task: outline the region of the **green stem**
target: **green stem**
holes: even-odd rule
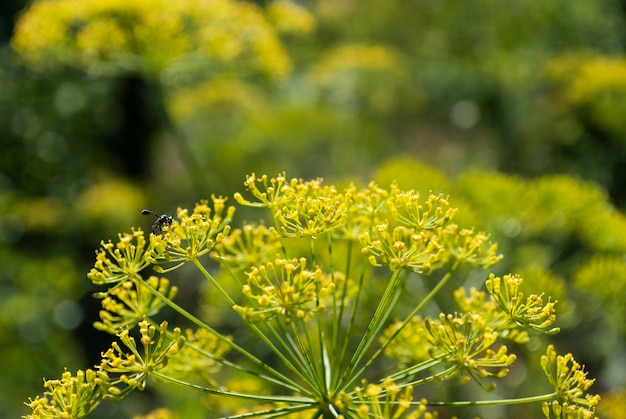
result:
[[[363,257],[361,265],[361,271],[356,295],[353,303],[351,309],[350,319],[343,338],[343,345],[340,357],[339,358],[338,364],[335,370],[337,373],[333,380],[332,388],[336,388],[336,384],[343,374],[342,375],[343,368],[340,367],[345,363],[347,356],[349,344],[352,340],[353,326],[354,328],[358,308],[362,291],[364,288],[363,283],[364,285],[367,264],[368,264],[367,260]],[[348,276],[346,276],[344,287],[344,294],[341,299],[343,299],[347,293]]]
[[[289,396],[271,396],[263,395],[232,392],[198,385],[186,382],[169,376],[158,371],[154,371],[149,374],[163,381],[171,383],[205,393],[250,400],[268,402],[286,403],[304,405],[310,406],[315,404],[315,400],[309,398]]]
[[[393,333],[381,346],[356,373],[351,372],[350,374],[352,381],[346,384],[351,384],[381,356],[389,345],[399,334],[415,315],[421,311],[427,303],[431,301],[434,297],[443,287],[447,283],[458,266],[458,262],[453,265],[453,266],[430,292],[412,311],[404,320],[400,326]]]
[[[301,378],[305,379],[300,368],[296,367],[284,354],[267,336],[256,324],[250,322],[246,322],[246,325],[252,329],[256,334],[276,355],[282,361],[284,365]],[[232,298],[215,279],[204,267],[200,261],[196,259],[191,260],[210,283],[217,288],[220,293],[232,307],[236,304]],[[307,392],[300,386],[298,386],[303,394]]]
[[[556,392],[549,394],[512,399],[485,400],[483,401],[467,401],[445,402],[427,402],[427,406],[450,407],[484,406],[512,405],[519,404],[535,403],[553,400],[558,397]],[[419,404],[416,402],[412,402],[412,404]]]
[[[293,391],[300,392],[303,394],[307,394],[306,390],[296,383],[266,364],[243,348],[236,344],[231,340],[227,338],[175,303],[160,292],[151,286],[142,278],[138,276],[137,280],[151,292],[178,313],[199,327],[208,331],[217,337],[221,342],[225,343],[252,362],[255,365],[266,371],[276,378],[268,378],[273,382]],[[260,374],[255,372],[254,375],[260,378],[268,379],[264,374]]]
[[[376,338],[394,308],[400,294],[399,292],[402,281],[405,278],[407,271],[402,269],[394,271],[374,314],[354,354],[349,363],[347,371],[340,381],[338,390],[344,390],[356,381],[365,367],[361,368],[356,375],[355,371]],[[368,367],[374,361],[371,359],[366,364]]]

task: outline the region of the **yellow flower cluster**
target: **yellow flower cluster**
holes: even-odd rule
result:
[[[375,235],[376,239],[372,239],[372,235],[365,233],[361,240],[364,247],[363,251],[370,254],[370,263],[375,266],[387,266],[393,271],[400,269],[405,269],[420,273],[429,273],[443,265],[446,261],[446,255],[444,247],[439,245],[437,236],[428,232],[420,232],[415,229],[397,225],[390,233],[388,223],[383,223],[376,226]]]
[[[13,47],[36,67],[59,63],[78,67],[97,74],[139,73],[149,77],[157,77],[162,70],[177,71],[201,62],[209,66],[243,66],[278,79],[290,71],[291,64],[276,34],[259,9],[250,3],[231,0],[209,0],[200,2],[192,0],[167,1],[163,0],[138,0],[130,2],[121,0],[40,0],[34,2],[23,14],[17,23],[14,37],[12,41]]]
[[[94,328],[105,331],[111,334],[115,334],[125,327],[131,328],[144,319],[157,313],[165,306],[165,302],[161,298],[157,297],[145,286],[141,282],[125,281],[118,286],[111,289],[104,297],[101,303],[103,309],[99,313],[100,321],[94,322]],[[170,286],[169,279],[152,276],[145,280],[147,284],[172,301],[177,294],[178,288],[175,286]]]
[[[312,270],[306,268],[307,261],[304,257],[300,259],[279,259],[251,269],[247,274],[248,282],[243,288],[243,294],[251,300],[255,302],[254,306],[243,306],[235,305],[233,308],[249,321],[259,321],[279,316],[289,325],[294,318],[306,321],[313,319],[316,313],[325,309],[326,305],[321,301],[335,290],[336,284],[333,277],[323,274],[319,268]]]
[[[101,249],[96,252],[96,261],[93,267],[86,276],[96,285],[103,285],[119,283],[123,281],[135,279],[138,274],[150,264],[145,258],[146,240],[143,231],[139,229],[133,230],[131,234],[125,233],[119,235],[119,240],[115,245],[110,241],[107,242],[101,241]]]
[[[280,238],[275,229],[269,228],[264,225],[247,224],[240,228],[232,230],[229,235],[224,237],[215,247],[216,252],[212,254],[213,257],[230,268],[236,271],[243,271],[255,265],[260,265],[265,261],[275,259],[281,250]]]
[[[489,267],[501,260],[496,245],[487,242],[489,237],[485,234],[459,228],[450,222],[457,212],[442,195],[430,195],[424,203],[420,202],[420,194],[414,191],[403,191],[393,184],[389,190],[381,189],[374,182],[360,190],[351,185],[341,193],[333,186],[322,185],[321,179],[306,181],[295,179],[288,180],[283,172],[275,178],[248,176],[244,185],[259,202],[248,201],[237,193],[234,198],[242,205],[269,208],[281,237],[309,237],[314,239],[326,233],[331,233],[333,238],[353,240],[360,239],[364,254],[369,254],[370,262],[376,266],[389,266],[391,270],[405,269],[421,273],[429,273],[452,260],[478,267]]]
[[[24,418],[29,419],[64,418],[81,418],[86,416],[98,406],[102,400],[103,392],[106,393],[108,377],[104,373],[91,370],[79,370],[74,376],[66,370],[62,375],[61,379],[48,380],[43,383],[46,390],[43,396],[38,396],[34,399],[30,399],[27,405],[34,411]]]
[[[399,333],[400,322],[395,323],[385,331],[385,340],[398,334],[396,339],[386,348],[386,355],[404,365],[418,364],[433,358],[441,359],[444,364],[452,366],[448,373],[455,374],[461,370],[470,373],[464,379],[471,377],[477,380],[490,376],[503,377],[509,371],[505,368],[512,364],[516,355],[507,355],[507,348],[502,346],[496,351],[490,349],[500,337],[521,344],[529,342],[528,329],[550,334],[558,332],[558,328],[550,328],[556,320],[554,303],[549,301],[544,305],[541,297],[532,295],[525,299],[519,290],[522,280],[519,276],[507,275],[501,278],[491,274],[485,285],[490,294],[471,288],[468,295],[464,288],[457,289],[453,295],[462,312],[452,315],[441,314],[438,320],[424,319],[417,317],[412,318]],[[493,374],[489,369],[500,369]]]
[[[550,418],[550,405],[556,418],[594,418],[594,411],[600,400],[600,395],[594,395],[586,394],[587,390],[592,386],[595,380],[587,378],[587,372],[584,371],[584,367],[575,361],[572,354],[561,355],[557,355],[552,345],[549,345],[545,354],[541,359],[541,364],[544,371],[555,391],[556,400],[549,404],[544,404],[543,410],[546,417]]]
[[[555,309],[556,302],[552,302],[550,298],[544,305],[541,295],[532,294],[524,301],[523,294],[518,290],[523,281],[522,278],[516,275],[505,275],[501,278],[491,274],[486,282],[485,286],[506,317],[505,323],[499,327],[503,329],[513,325],[521,327],[533,329],[551,334],[558,333],[559,328],[554,328],[549,330],[545,330],[553,324],[556,320]]]
[[[482,379],[493,376],[501,378],[508,374],[508,368],[516,359],[516,355],[508,355],[506,346],[502,346],[496,351],[491,349],[497,340],[499,334],[486,325],[481,315],[464,313],[452,315],[446,315],[442,313],[436,322],[427,318],[424,322],[424,328],[419,331],[429,342],[433,348],[430,352],[431,357],[441,360],[444,365],[452,367],[446,372],[445,377],[467,372],[468,375],[461,376],[461,382],[468,382],[470,377],[478,382]],[[496,385],[492,383],[487,389],[494,389]],[[495,368],[496,372],[492,372]]]
[[[426,400],[423,400],[419,403],[412,403],[413,399],[413,388],[410,386],[401,386],[396,383],[388,376],[380,384],[368,383],[367,380],[363,380],[360,386],[356,387],[354,393],[351,397],[345,394],[340,395],[340,399],[338,405],[349,412],[351,416],[341,415],[342,418],[348,417],[352,417],[360,419],[398,419],[402,418],[411,419],[420,419],[418,418],[431,419],[436,417],[426,411]],[[413,410],[411,407],[417,405]]]
[[[221,242],[230,230],[229,224],[236,208],[225,206],[225,198],[212,196],[213,208],[210,207],[208,201],[204,200],[196,205],[191,215],[188,210],[179,208],[177,214],[178,220],[174,220],[170,226],[164,226],[165,235],[151,235],[151,247],[146,253],[146,261],[155,265],[154,269],[159,272],[167,272],[177,268],[189,261],[194,261],[211,251],[217,243]],[[159,264],[174,264],[164,269]]]
[[[168,338],[167,327],[167,322],[162,322],[158,330],[145,319],[139,323],[140,342],[143,347],[143,352],[139,350],[136,340],[129,333],[129,328],[122,329],[118,334],[120,341],[127,348],[123,350],[117,342],[113,342],[111,348],[102,354],[102,360],[98,368],[109,377],[107,398],[116,399],[122,398],[129,392],[136,388],[140,390],[144,389],[149,375],[153,374],[166,367],[170,359],[177,355],[184,345],[185,341],[179,328],[174,329],[171,338]]]
[[[134,389],[144,390],[148,376],[208,393],[255,402],[267,409],[254,415],[292,415],[296,418],[305,413],[340,418],[414,419],[436,417],[426,411],[427,405],[468,405],[464,402],[413,401],[413,389],[428,383],[460,377],[461,384],[473,379],[487,391],[495,388],[494,380],[505,377],[517,357],[497,341],[504,338],[519,344],[528,343],[529,331],[555,334],[555,302],[541,295],[521,293],[522,278],[518,275],[490,276],[485,282],[486,292],[461,288],[453,293],[461,311],[432,317],[419,317],[423,310],[459,271],[459,265],[485,269],[502,259],[486,234],[463,228],[452,222],[457,213],[443,194],[422,196],[413,190],[405,191],[394,183],[386,190],[373,182],[361,189],[351,185],[341,190],[320,180],[288,179],[283,172],[276,177],[248,175],[245,185],[255,200],[249,201],[239,194],[234,197],[240,204],[268,210],[273,227],[248,222],[241,229],[229,229],[234,211],[221,196],[197,203],[192,212],[182,209],[147,240],[141,230],[119,235],[119,242],[103,242],[88,277],[97,285],[107,285],[109,289],[98,294],[103,306],[97,328],[116,334],[119,339],[103,355],[97,370],[46,383],[50,391],[30,402],[34,417],[49,411],[59,416],[90,411],[102,400],[123,398]],[[178,268],[190,261],[224,300],[266,346],[285,369],[270,364],[174,302],[177,288],[156,275],[144,280],[140,272],[148,266],[162,272]],[[585,394],[593,382],[570,354],[558,357],[551,346],[541,362],[555,393],[525,398],[523,402],[545,402],[545,416],[591,418],[600,397]],[[237,374],[279,389],[280,393],[271,396],[253,389],[238,390],[218,381],[220,368],[230,368]],[[166,322],[157,325],[151,318],[166,305],[200,328],[183,334],[179,328],[168,331]],[[436,271],[435,284],[425,278],[421,286],[427,288],[419,301],[403,298],[406,277],[424,277]],[[379,372],[383,354],[396,361],[388,378],[370,383],[363,379]],[[223,270],[219,276],[212,276],[201,258],[210,254]],[[242,365],[228,356],[230,351],[250,365]],[[130,330],[138,325],[138,338],[132,338]],[[403,319],[389,325],[392,317]],[[616,265],[608,272],[621,272]]]
[[[430,195],[424,204],[419,202],[420,195],[413,191],[404,192],[392,186],[391,194],[378,214],[378,222],[371,233],[364,233],[361,237],[364,252],[370,254],[370,262],[375,265],[387,265],[393,270],[402,268],[421,273],[429,273],[451,261],[458,263],[464,263],[476,267],[487,268],[500,261],[502,256],[497,254],[497,244],[488,243],[489,236],[481,232],[477,233],[467,229],[459,229],[458,225],[450,223],[458,210],[449,207],[449,202],[441,195]]]

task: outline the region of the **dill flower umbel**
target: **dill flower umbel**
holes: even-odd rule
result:
[[[144,351],[140,351],[134,337],[130,336],[128,328],[123,329],[118,333],[118,337],[126,349],[122,348],[117,342],[113,342],[111,347],[102,354],[102,360],[97,369],[106,373],[109,378],[107,398],[119,398],[136,388],[142,391],[145,387],[148,376],[156,373],[167,366],[169,359],[175,356],[184,345],[185,339],[178,328],[174,329],[172,336],[168,338],[167,327],[167,322],[162,322],[158,329],[145,320],[139,323],[140,341]]]
[[[105,373],[88,369],[84,371],[80,370],[74,375],[67,371],[63,373],[61,379],[47,380],[43,383],[46,390],[43,396],[38,396],[26,403],[33,410],[31,415],[26,416],[27,419],[60,418],[76,418],[85,417],[98,406],[107,390],[108,377]]]
[[[243,306],[235,305],[234,309],[243,315],[245,319],[252,321],[263,320],[276,316],[283,318],[285,322],[289,323],[294,319],[311,320],[317,311],[323,310],[324,306],[320,302],[320,298],[332,292],[335,286],[328,276],[324,276],[319,268],[312,270],[306,268],[307,260],[302,258],[300,259],[279,259],[261,266],[252,268],[247,274],[248,280],[242,291],[250,300],[255,302],[254,306],[249,305]]]
[[[234,208],[225,206],[226,198],[213,196],[211,201],[200,201],[191,212],[183,208],[147,241],[140,229],[120,236],[118,243],[104,241],[88,278],[110,288],[95,295],[103,301],[97,328],[118,336],[87,380],[68,376],[46,385],[52,390],[28,403],[34,412],[89,412],[102,400],[119,400],[134,390],[143,390],[151,378],[234,401],[210,404],[217,417],[245,418],[252,417],[417,419],[437,417],[427,410],[435,406],[463,407],[517,403],[546,402],[542,409],[546,417],[591,417],[600,397],[586,393],[593,382],[571,355],[559,356],[551,345],[542,359],[542,367],[555,392],[512,400],[424,400],[421,386],[464,384],[474,379],[487,392],[494,389],[497,381],[505,379],[516,357],[502,341],[528,344],[530,334],[556,334],[556,302],[547,296],[521,292],[522,277],[514,274],[499,276],[482,272],[502,259],[489,235],[454,223],[458,211],[450,206],[447,196],[405,191],[393,183],[387,190],[372,182],[360,189],[353,184],[341,190],[320,180],[288,179],[284,172],[275,177],[249,175],[244,182],[253,199],[236,194],[237,203],[268,212],[269,223],[251,222],[230,230]],[[198,317],[173,301],[178,288],[165,277],[141,276],[148,266],[163,274],[188,264],[210,283],[211,301],[222,297],[219,316],[205,315]],[[445,303],[445,293],[459,278],[463,284],[468,273],[484,280],[484,289],[456,287],[452,295],[459,310],[447,313],[425,312]],[[166,307],[197,329],[184,332],[153,320]],[[81,398],[54,400],[54,392],[63,383]],[[228,318],[228,329],[219,320]]]
[[[550,383],[553,387],[555,391],[555,400],[553,402],[544,404],[543,409],[544,415],[550,419],[550,410],[554,413],[556,418],[568,417],[594,418],[594,411],[600,400],[600,395],[595,395],[587,394],[587,390],[592,386],[595,380],[587,378],[587,372],[584,371],[584,367],[574,360],[572,354],[561,355],[557,355],[553,345],[549,345],[546,351],[546,354],[541,357],[541,365]]]
[[[90,280],[96,285],[105,285],[118,283],[129,279],[133,279],[144,269],[150,265],[149,261],[145,257],[147,241],[142,230],[138,229],[130,233],[119,234],[119,241],[114,244],[110,240],[107,242],[101,241],[101,249],[96,252],[96,261],[93,267],[87,275]]]
[[[156,271],[163,273],[176,269],[190,261],[195,261],[200,257],[210,252],[230,231],[230,222],[235,211],[235,207],[225,207],[226,198],[212,196],[213,208],[210,207],[208,201],[204,200],[197,204],[191,214],[185,209],[178,209],[176,218],[170,226],[166,226],[163,235],[151,235],[151,246],[145,258],[153,264]],[[163,269],[163,264],[169,266]]]

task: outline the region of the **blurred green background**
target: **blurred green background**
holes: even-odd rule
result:
[[[592,390],[604,396],[600,418],[626,418],[626,216],[626,1],[546,0],[540,2],[477,0],[327,0],[291,2],[257,1],[243,20],[242,3],[227,1],[196,2],[220,9],[220,19],[194,11],[198,24],[172,31],[159,19],[156,32],[144,22],[178,14],[173,2],[142,0],[132,7],[113,1],[110,7],[129,8],[128,15],[86,10],[78,23],[90,36],[54,40],[53,24],[72,26],[58,0],[40,26],[23,24],[29,1],[9,0],[0,2],[0,418],[28,414],[22,402],[41,392],[42,379],[95,364],[111,337],[91,328],[100,308],[86,275],[101,239],[111,239],[134,226],[149,230],[152,220],[140,216],[141,208],[172,214],[178,206],[189,207],[201,199],[241,191],[246,173],[275,175],[285,169],[288,177],[322,177],[332,182],[377,180],[383,186],[396,179],[403,188],[450,193],[452,205],[461,208],[460,221],[491,232],[506,257],[495,273],[520,272],[531,290],[542,290],[558,299],[560,335],[550,338],[560,353],[571,352],[598,379]],[[149,410],[154,398],[169,399],[156,391],[125,404],[102,407],[96,417],[126,417]],[[530,396],[544,379],[540,376],[514,376],[501,395]],[[126,22],[143,45],[136,50],[112,47],[127,27],[111,33],[108,19]],[[216,28],[211,50],[186,49],[179,39],[203,40],[203,27]],[[536,407],[483,413],[490,418],[540,414]],[[201,306],[204,298],[192,292],[185,298]],[[537,340],[535,360],[548,340]],[[149,29],[139,34],[136,20]]]

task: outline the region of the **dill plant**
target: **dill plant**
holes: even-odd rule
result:
[[[234,195],[238,204],[262,210],[271,222],[245,223],[239,228],[230,228],[235,209],[222,196],[198,203],[193,210],[179,209],[173,223],[163,226],[162,234],[146,234],[138,228],[119,236],[118,242],[103,241],[88,279],[106,288],[94,296],[101,300],[100,320],[94,326],[117,336],[95,368],[45,381],[45,392],[26,403],[33,409],[28,418],[85,417],[103,401],[118,400],[149,385],[149,378],[233,400],[239,408],[217,414],[232,418],[434,418],[438,406],[482,406],[540,402],[546,418],[592,418],[600,397],[586,392],[594,382],[570,354],[558,355],[550,344],[540,362],[553,392],[516,399],[498,400],[433,400],[422,397],[424,387],[443,380],[461,384],[474,380],[489,392],[507,374],[516,357],[504,343],[526,344],[530,333],[557,333],[554,300],[539,294],[524,295],[520,290],[522,278],[514,274],[499,276],[485,272],[485,290],[457,288],[451,297],[458,305],[458,310],[429,318],[424,311],[469,269],[487,270],[502,258],[487,234],[458,226],[453,221],[457,212],[443,195],[422,195],[392,185],[386,189],[372,183],[361,190],[353,185],[341,190],[320,180],[288,179],[283,172],[275,178],[248,176],[244,184],[250,196]],[[254,352],[259,346],[238,343],[239,335],[225,335],[208,319],[201,318],[176,303],[177,287],[162,275],[191,263],[234,312],[242,327],[272,355],[271,363]],[[156,314],[169,308],[197,327],[186,331],[155,320]],[[263,391],[229,385],[221,381],[227,370],[263,383]],[[409,281],[421,281],[424,292],[418,297],[404,292]]]

